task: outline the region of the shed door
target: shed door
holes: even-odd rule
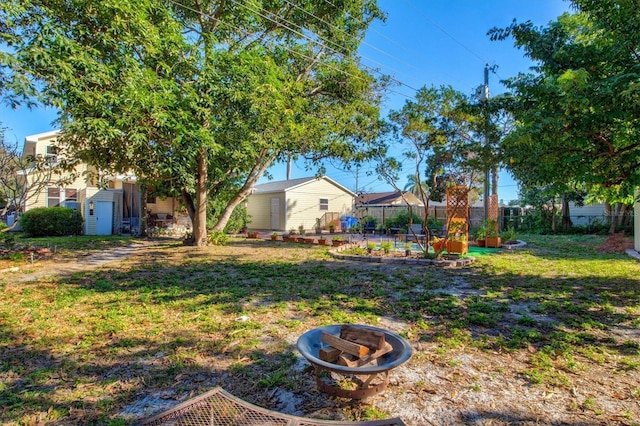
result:
[[[95,214],[96,216],[96,235],[112,235],[113,213],[113,202],[98,201],[94,204],[96,204]]]
[[[280,229],[280,222],[279,217],[280,219],[279,206],[280,208],[279,198],[272,198],[271,201],[271,229],[276,230]]]

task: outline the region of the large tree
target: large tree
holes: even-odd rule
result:
[[[527,186],[554,186],[562,193],[568,193],[585,186],[589,189],[599,186],[610,187],[626,183],[627,188],[640,184],[640,88],[640,10],[634,2],[611,0],[599,1],[572,1],[577,13],[563,15],[547,26],[537,27],[530,22],[515,23],[504,29],[493,29],[490,33],[495,40],[513,37],[516,46],[523,49],[526,55],[537,62],[531,73],[521,74],[505,82],[512,92],[504,104],[517,120],[517,129],[505,141],[503,148],[507,166],[517,179]]]
[[[216,230],[222,230],[235,207],[249,195],[254,185],[274,161],[301,156],[319,165],[328,156],[344,159],[362,158],[363,150],[375,135],[378,121],[378,90],[383,85],[359,65],[356,50],[371,20],[382,17],[374,0],[336,1],[309,0],[294,2],[280,0],[241,2],[221,0],[119,0],[95,2],[83,0],[9,2],[2,4],[8,25],[2,28],[5,42],[11,46],[11,72],[3,75],[11,83],[11,101],[16,102],[37,88],[44,102],[61,109],[62,142],[72,148],[77,156],[105,171],[134,171],[144,185],[171,189],[181,197],[194,223],[193,244],[200,245],[206,242],[207,197],[226,197],[226,207],[217,214]]]
[[[423,220],[423,233],[428,236],[429,231],[427,225],[429,202],[442,188],[442,177],[446,176],[446,181],[472,187],[476,183],[478,165],[483,164],[478,153],[479,146],[486,123],[485,117],[479,109],[471,107],[471,99],[450,87],[423,87],[416,93],[415,100],[408,100],[402,108],[389,114],[390,128],[397,139],[393,146],[397,156],[380,156],[377,168],[379,174],[398,191],[397,183],[400,170],[412,170],[410,181],[413,190],[425,206],[421,213]],[[427,251],[426,245],[422,250]]]

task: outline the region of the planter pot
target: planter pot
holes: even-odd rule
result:
[[[332,241],[332,245],[335,247],[340,246],[347,244],[347,241],[334,241],[336,240]]]
[[[321,245],[328,245],[328,240],[324,239],[318,239],[318,244]]]
[[[447,241],[447,246],[446,248],[448,253],[452,253],[465,254],[468,252],[468,242],[464,241]]]
[[[501,238],[499,237],[486,237],[485,241],[486,247],[495,248],[499,248],[501,245]]]
[[[486,244],[486,240],[484,239],[477,239],[476,242],[477,246],[480,247],[485,247]]]
[[[251,239],[255,239],[258,238],[258,234],[256,233],[249,233],[247,236],[247,238]]]
[[[434,242],[432,246],[434,250],[435,251],[437,252],[443,249],[444,248],[443,243],[444,245],[444,240],[439,240],[435,242]]]
[[[294,237],[283,237],[283,241],[288,242],[296,242],[296,238]]]

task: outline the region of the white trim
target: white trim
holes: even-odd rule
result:
[[[59,130],[55,130],[37,134],[31,135],[26,136],[25,139],[26,142],[31,142],[36,143],[40,141],[42,139],[50,138],[54,136],[56,136],[61,133],[61,130],[57,129]]]

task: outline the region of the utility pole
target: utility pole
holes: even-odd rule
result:
[[[479,101],[484,103],[485,120],[484,143],[486,148],[489,144],[489,128],[488,130],[489,118],[488,104],[489,96],[489,64],[486,64],[484,70],[484,84],[478,87],[477,91],[476,91]],[[484,209],[484,219],[488,220],[489,204],[489,193],[490,173],[490,169],[489,165],[485,165],[484,176],[484,189],[483,193]]]

